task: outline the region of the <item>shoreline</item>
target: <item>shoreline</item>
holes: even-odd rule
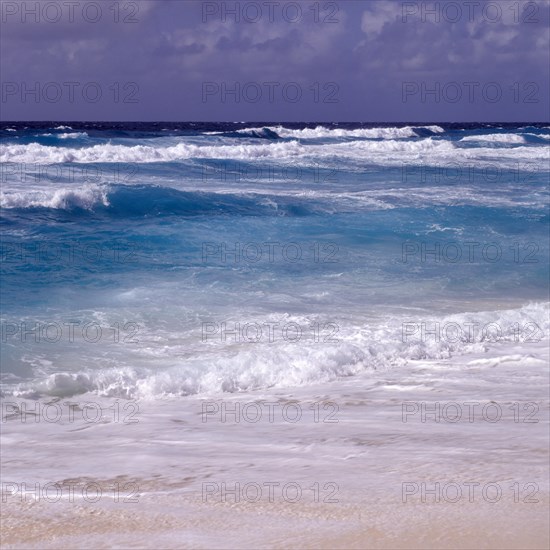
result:
[[[70,503],[66,495],[53,503],[4,493],[2,546],[6,548],[159,548],[546,548],[548,544],[548,405],[546,392],[548,351],[545,340],[518,354],[512,343],[492,350],[489,358],[483,354],[456,357],[445,361],[416,361],[404,367],[307,387],[141,402],[136,423],[115,422],[109,416],[114,400],[93,398],[104,410],[100,422],[89,422],[65,416],[59,423],[21,421],[17,416],[3,422],[2,441],[5,450],[2,483],[24,481],[28,488],[49,483],[72,485],[78,496]],[[465,414],[455,422],[456,413],[443,405],[471,403],[478,402],[471,421]],[[97,483],[104,489],[98,502],[85,502],[79,490]],[[115,483],[122,489],[117,503],[111,493]],[[522,408],[523,403],[537,403],[538,410]],[[498,407],[502,415],[498,422],[490,421]],[[462,489],[461,498],[454,502],[456,485]],[[139,502],[124,502],[132,492]],[[259,421],[251,421],[259,410],[264,411]],[[494,503],[496,485],[503,493]],[[439,503],[432,494],[439,483]],[[477,482],[472,499],[467,490]],[[432,414],[439,402],[439,420]],[[299,485],[302,497],[293,501]],[[299,407],[301,420],[293,422]]]

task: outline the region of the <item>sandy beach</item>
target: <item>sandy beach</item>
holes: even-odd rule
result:
[[[219,396],[135,402],[138,412],[113,418],[113,399],[97,399],[103,412],[100,420],[86,421],[76,406],[61,421],[48,423],[43,418],[57,409],[36,409],[36,402],[19,401],[20,410],[13,413],[13,400],[3,400],[3,411],[12,410],[2,426],[2,446],[5,451],[2,467],[2,548],[433,548],[494,549],[546,548],[548,544],[548,407],[546,397],[548,351],[543,342],[520,360],[510,344],[492,351],[493,368],[487,368],[481,356],[466,356],[445,361],[420,361],[404,367],[337,382],[323,386]],[[457,422],[457,405],[466,413],[465,403],[477,403]],[[537,404],[539,409],[518,407],[517,403]],[[83,407],[91,410],[90,400],[82,399]],[[38,410],[39,422],[29,413]],[[25,481],[27,494],[20,493]],[[27,414],[20,413],[25,402]]]

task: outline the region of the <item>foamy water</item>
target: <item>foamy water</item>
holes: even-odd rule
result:
[[[12,123],[2,131],[2,351],[2,447],[8,450],[2,471],[4,494],[9,500],[4,543],[12,547],[129,547],[138,531],[145,548],[231,547],[231,542],[216,533],[232,527],[245,548],[264,547],[254,528],[262,518],[276,547],[387,547],[399,539],[419,548],[427,538],[446,548],[459,538],[473,548],[481,530],[490,530],[494,547],[546,546],[547,518],[548,374],[549,308],[548,127],[501,125],[280,125],[230,124],[154,126],[86,124],[24,126]],[[411,486],[456,483],[500,484],[504,497],[493,505],[485,498],[450,503],[422,502]],[[297,483],[304,495],[298,500],[221,501],[222,484]],[[53,508],[46,499],[10,493],[22,483],[77,487],[76,501],[63,494]],[[429,534],[419,532],[418,518],[442,518]],[[104,492],[100,501],[90,503],[81,492],[92,484]],[[493,522],[495,517],[515,517],[509,528]],[[55,517],[71,518],[61,530]],[[467,403],[477,403],[472,422]],[[536,489],[537,503],[524,499]],[[403,501],[404,483],[412,493]]]

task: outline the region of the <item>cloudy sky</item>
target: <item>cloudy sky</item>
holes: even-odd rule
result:
[[[344,121],[549,121],[550,40],[548,0],[411,2],[391,0],[288,1],[198,1],[190,0],[2,1],[0,44],[2,120]]]

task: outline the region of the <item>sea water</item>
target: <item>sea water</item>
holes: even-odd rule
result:
[[[83,393],[137,399],[300,386],[371,373],[419,359],[436,359],[495,347],[505,342],[523,343],[526,348],[548,336],[548,181],[550,128],[543,125],[437,125],[295,124],[277,125],[173,123],[10,123],[2,127],[2,392],[23,397],[70,396]]]
[[[546,125],[386,124],[13,123],[2,126],[1,359],[3,543],[17,547],[127,547],[162,548],[365,547],[455,547],[458,539],[467,547],[548,547],[548,275],[549,245],[548,188],[550,128]],[[478,487],[472,497],[465,487]]]

